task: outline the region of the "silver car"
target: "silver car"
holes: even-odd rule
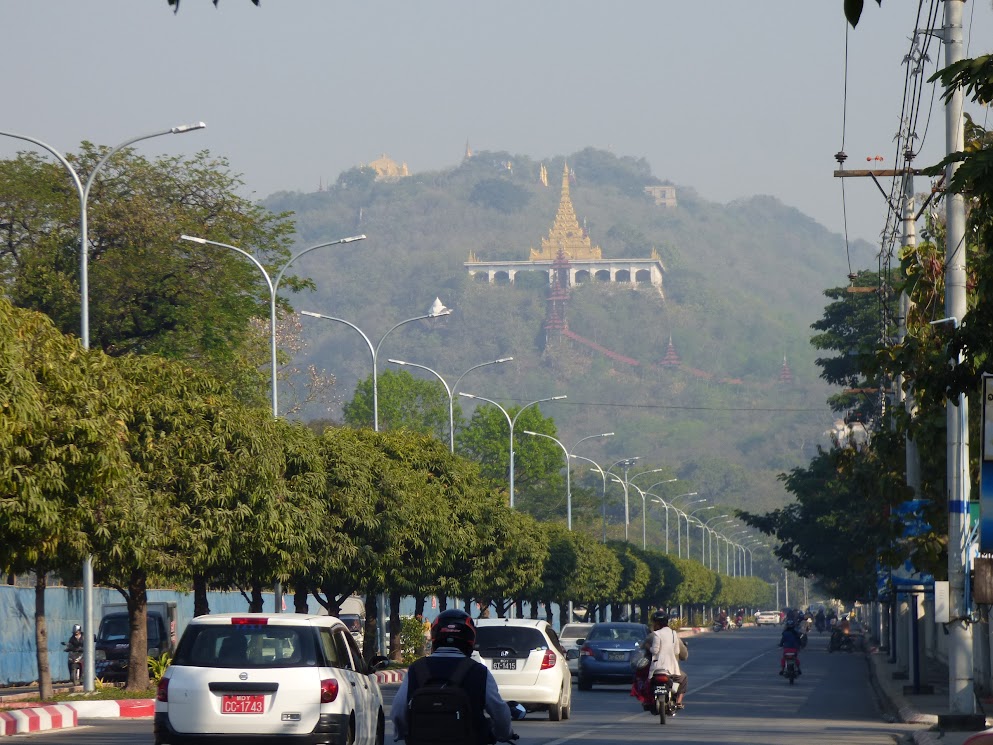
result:
[[[382,696],[373,669],[367,666],[348,628],[335,617],[291,614],[218,614],[195,617],[185,630],[172,663],[159,684],[155,703],[154,732],[156,745],[217,741],[246,743],[267,742],[274,738],[311,745],[333,745],[346,742],[376,745],[384,741],[385,725]]]
[[[573,676],[578,676],[579,670],[578,666],[579,652],[581,644],[595,624],[591,622],[566,623],[559,632],[559,640],[567,655],[568,666]]]

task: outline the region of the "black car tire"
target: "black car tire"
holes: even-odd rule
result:
[[[580,676],[578,680],[578,690],[585,691],[592,690],[593,686],[592,679]]]

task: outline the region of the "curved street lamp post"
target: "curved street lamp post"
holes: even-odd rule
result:
[[[601,476],[602,480],[602,542],[606,544],[606,476],[602,468],[596,462],[591,459],[569,453],[569,457],[586,461],[594,465]],[[576,442],[571,449],[574,451],[581,443],[592,439],[609,437],[614,436],[615,432],[608,432],[584,437]]]
[[[454,395],[453,391],[457,388],[460,381],[470,372],[482,367],[513,361],[514,357],[506,357],[478,364],[466,370],[458,377],[453,385],[449,386],[443,377],[436,371],[431,368],[421,364],[394,359],[388,359],[388,362],[402,366],[407,366],[422,369],[432,374],[439,379],[444,386],[449,399],[450,448],[450,452],[454,454]]]
[[[179,239],[199,244],[221,247],[235,251],[249,259],[260,271],[267,284],[270,297],[270,352],[271,392],[272,412],[274,417],[278,417],[277,364],[276,335],[276,305],[279,285],[286,270],[296,259],[310,252],[320,248],[360,241],[365,239],[366,235],[359,235],[322,243],[312,246],[296,253],[281,267],[274,280],[258,259],[248,252],[238,247],[225,243],[187,235],[181,235]],[[277,604],[277,613],[279,608]]]
[[[368,336],[355,324],[347,320],[309,311],[299,311],[303,315],[341,323],[355,330],[365,341],[371,354],[372,366],[373,412],[374,431],[379,432],[378,405],[378,356],[381,345],[390,333],[403,325],[421,320],[432,319],[450,314],[451,310],[446,308],[437,296],[428,313],[399,322],[389,329],[380,339],[378,344],[374,345]],[[386,602],[385,593],[381,593],[378,602],[377,634],[379,651],[381,655],[386,655],[385,618],[385,608]]]
[[[437,297],[428,313],[404,320],[391,327],[380,339],[375,346],[368,336],[355,324],[347,320],[309,311],[300,311],[301,315],[342,323],[357,331],[366,343],[370,352],[372,363],[373,413],[374,431],[379,432],[378,401],[378,357],[380,348],[388,335],[401,326],[417,321],[431,319],[449,315],[452,311],[443,305]]]
[[[507,420],[510,432],[509,437],[509,506],[513,509],[515,504],[514,497],[514,474],[515,464],[513,442],[514,427],[518,418],[524,410],[539,403],[565,399],[567,395],[552,396],[527,403],[517,411],[512,419],[509,414],[502,406],[493,400],[476,395],[463,392],[457,394],[468,399],[485,401],[497,407],[504,415]]]
[[[80,233],[79,252],[81,307],[81,331],[80,338],[84,349],[89,349],[89,300],[88,277],[88,196],[96,176],[111,157],[122,149],[137,142],[170,134],[180,134],[205,128],[205,123],[197,122],[133,137],[111,148],[96,165],[84,185],[75,169],[63,154],[40,139],[12,132],[0,131],[0,135],[30,142],[46,150],[54,156],[69,173],[78,196],[80,207]],[[92,556],[88,556],[83,560],[82,575],[84,588],[83,601],[84,650],[83,665],[83,685],[85,692],[95,691],[95,654],[94,637],[91,631],[94,624],[93,571]]]
[[[623,469],[623,480],[619,481],[622,486],[624,493],[624,506],[625,510],[624,531],[624,538],[626,542],[629,540],[629,505],[628,474],[628,470],[640,459],[640,455],[628,458],[620,459],[607,468],[605,472],[616,476],[616,474],[612,474],[612,469],[616,466],[620,465]]]

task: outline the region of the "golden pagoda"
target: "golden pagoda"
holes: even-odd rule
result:
[[[561,198],[554,223],[549,232],[548,237],[541,240],[541,250],[530,249],[530,261],[554,260],[560,251],[570,260],[601,260],[601,250],[599,246],[592,246],[590,239],[580,226],[571,201],[569,189],[569,169],[566,163],[563,174]]]
[[[409,176],[409,170],[406,162],[399,164],[390,158],[384,152],[381,157],[368,163],[368,167],[373,169],[376,173],[376,180],[397,180]]]

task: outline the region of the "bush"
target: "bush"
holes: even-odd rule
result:
[[[403,616],[401,620],[401,629],[400,633],[402,662],[408,665],[418,658],[424,655],[426,644],[423,621],[411,616]]]

